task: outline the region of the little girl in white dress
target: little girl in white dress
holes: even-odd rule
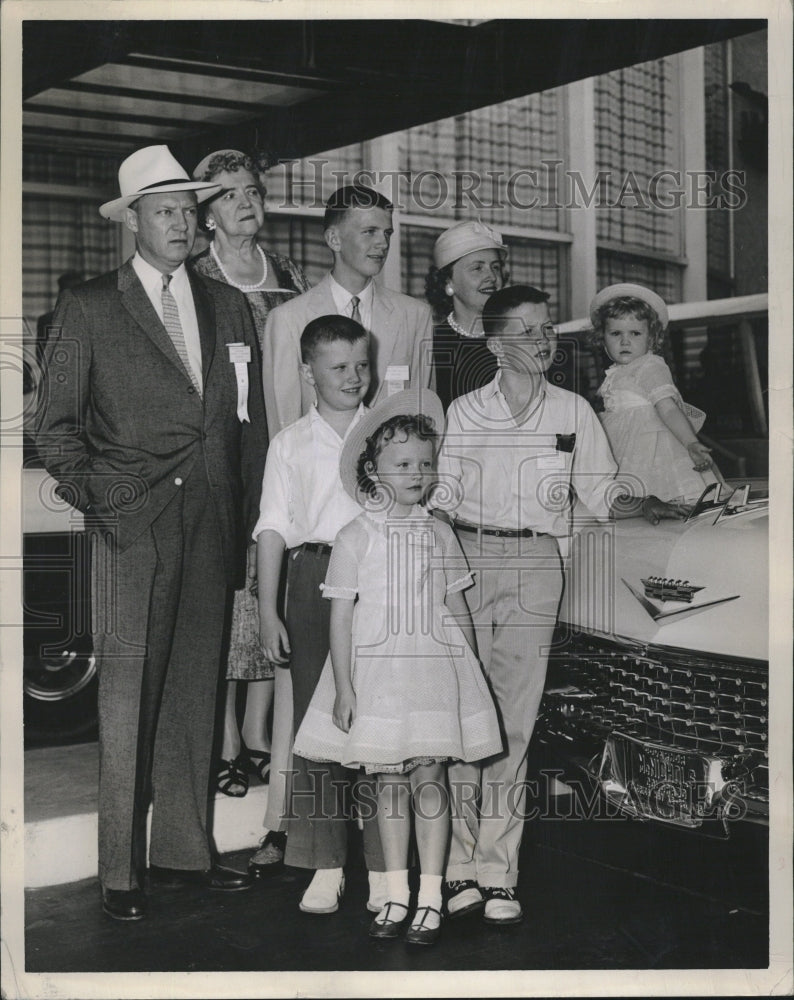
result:
[[[706,486],[716,481],[724,482],[711,458],[709,449],[698,440],[697,434],[707,415],[683,402],[667,365],[658,353],[668,320],[667,308],[662,299],[652,291],[639,285],[624,283],[607,287],[597,294],[590,307],[594,341],[602,346],[613,363],[598,391],[604,402],[604,411],[600,416],[622,478],[634,493],[653,495],[664,501],[697,499]]]
[[[475,653],[476,643],[463,591],[473,580],[451,527],[430,515],[422,504],[431,485],[437,438],[434,428],[444,426],[439,398],[427,390],[410,390],[394,395],[360,421],[346,441],[339,463],[344,488],[365,508],[362,513],[336,535],[323,595],[332,600],[330,656],[295,741],[295,752],[310,759],[331,760],[378,775],[378,823],[385,857],[388,902],[369,927],[372,937],[397,938],[409,915],[408,850],[412,804],[421,871],[417,909],[404,938],[411,944],[433,944],[441,925],[441,885],[449,828],[446,761],[476,761],[502,751],[502,744],[494,703]]]

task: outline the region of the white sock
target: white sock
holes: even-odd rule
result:
[[[326,869],[316,869],[313,879],[323,880],[327,874],[331,878],[331,876],[336,876],[341,880],[343,876],[344,872],[343,868]]]
[[[387,901],[398,903],[407,906],[410,900],[410,895],[408,881],[408,869],[401,870],[385,871],[385,875],[387,891]]]
[[[426,907],[431,907],[440,912],[442,903],[441,888],[442,876],[421,874],[419,891],[417,903],[417,910]],[[440,919],[435,913],[429,913],[425,919],[424,926],[434,928],[439,925]]]
[[[410,899],[410,895],[408,883],[408,869],[401,870],[385,871],[385,876],[387,891],[387,902],[400,904],[407,909]],[[386,919],[395,920],[403,919],[406,915],[405,911],[384,906],[375,920],[383,923]]]

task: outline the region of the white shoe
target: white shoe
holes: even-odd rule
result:
[[[368,875],[369,881],[369,897],[366,905],[368,911],[375,913],[379,913],[383,908],[388,900],[387,891],[386,877],[384,872],[369,871]]]
[[[484,921],[489,924],[500,925],[516,924],[523,919],[523,914],[521,904],[515,897],[514,889],[503,887],[482,887],[486,900],[484,914]]]
[[[339,901],[344,892],[345,882],[343,868],[321,869],[316,871],[312,881],[304,893],[298,908],[303,912],[319,914],[328,914],[336,912],[339,907]]]

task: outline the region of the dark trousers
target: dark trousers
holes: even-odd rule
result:
[[[149,802],[153,802],[150,862],[167,867],[206,869],[210,863],[207,823],[208,788],[221,649],[228,592],[209,487],[200,460],[179,494],[141,537],[122,553],[114,552],[106,538],[96,537],[92,567],[95,644],[99,674],[99,876],[104,887],[114,889],[142,888],[146,862],[146,819]]]
[[[376,793],[375,779],[361,776],[337,763],[317,763],[295,755],[287,810],[288,832],[285,862],[293,866],[312,869],[344,867],[347,859],[347,818],[350,814],[351,797],[360,803],[359,813],[363,821],[363,846],[366,865],[369,871],[383,871],[385,867],[377,824]],[[299,728],[315,690],[329,651],[330,611],[331,601],[323,598],[320,586],[325,578],[330,555],[300,547],[289,552],[288,560],[285,622],[291,645],[290,669],[292,673],[295,732]]]

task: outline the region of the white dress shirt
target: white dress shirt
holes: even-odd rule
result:
[[[354,295],[342,286],[329,274],[331,292],[339,315],[351,317],[352,309],[351,301]],[[368,332],[372,332],[373,283],[371,279],[363,290],[357,296],[359,300],[359,310],[362,325]]]
[[[570,534],[570,487],[593,516],[606,519],[610,511],[609,496],[615,490],[614,479],[617,468],[604,432],[592,408],[583,397],[544,381],[538,399],[522,425],[517,424],[500,389],[500,372],[492,382],[451,402],[447,417],[447,428],[439,459],[439,478],[455,489],[461,502],[451,513],[455,517],[477,526],[511,529],[530,529],[560,537]],[[558,441],[558,434],[568,440]]]
[[[344,440],[325,420],[315,406],[297,421],[277,434],[270,443],[266,461],[260,505],[260,515],[253,533],[254,540],[263,530],[272,530],[281,535],[287,548],[293,548],[307,542],[332,544],[339,530],[361,513],[362,508],[344,491],[339,473],[339,460]],[[361,404],[345,435],[361,418],[366,408]]]
[[[199,384],[203,386],[201,346],[196,311],[186,267],[183,264],[172,273],[169,288],[177,306],[190,364]],[[163,273],[147,262],[137,251],[132,259],[132,266],[155,310],[161,322],[164,320],[162,303]]]

